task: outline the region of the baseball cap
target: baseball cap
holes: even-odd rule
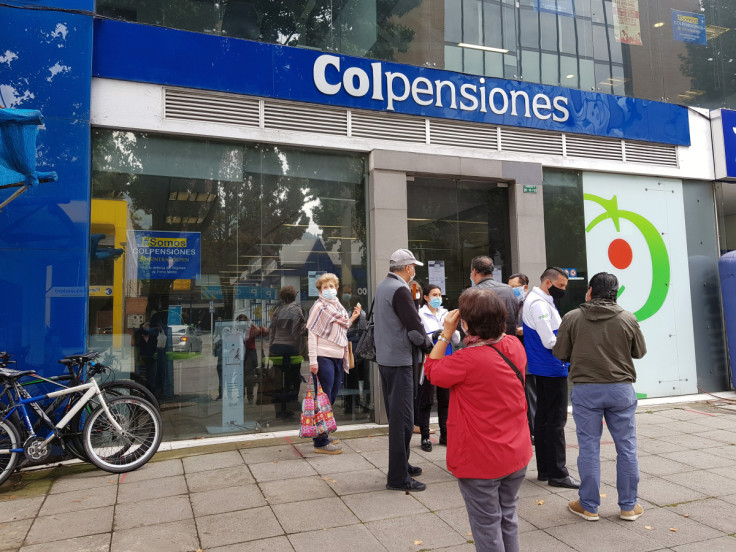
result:
[[[390,266],[402,266],[406,265],[413,264],[420,266],[424,266],[424,263],[418,261],[414,256],[412,252],[407,249],[397,249],[391,256],[389,262]]]

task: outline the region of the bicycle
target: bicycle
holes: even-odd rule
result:
[[[98,352],[91,351],[87,353],[71,355],[57,361],[66,367],[69,373],[46,378],[53,382],[65,382],[67,386],[74,386],[85,383],[96,376],[110,373],[110,367],[96,361],[100,356]],[[98,382],[100,389],[107,398],[112,398],[131,395],[144,399],[160,410],[159,402],[147,387],[130,380],[112,380]],[[94,403],[94,397],[81,413],[71,421],[66,449],[74,456],[83,461],[88,461],[82,441],[80,428],[85,416],[90,414],[98,404]],[[44,409],[47,416],[52,417],[68,397],[59,396]],[[0,353],[0,367],[6,367],[9,362],[13,364],[8,353]],[[42,378],[20,383],[25,387],[43,382]],[[34,424],[35,431],[40,427],[41,420],[37,419]],[[70,407],[71,403],[67,403],[64,408],[67,412]],[[14,423],[18,424],[20,420],[14,419]]]
[[[142,399],[133,396],[119,397],[107,400],[94,379],[86,383],[70,387],[37,375],[33,370],[20,371],[0,367],[0,383],[3,387],[2,395],[7,402],[0,414],[0,484],[9,478],[22,456],[32,462],[42,462],[51,454],[50,444],[55,441],[66,451],[72,432],[68,426],[94,398],[99,404],[84,421],[81,427],[81,438],[88,461],[100,469],[114,473],[131,471],[145,464],[156,453],[162,438],[162,423],[160,415],[154,406]],[[53,399],[70,395],[69,406],[62,418],[55,424],[38,403],[43,400]],[[19,380],[27,376],[35,378],[60,388],[56,391],[31,397]],[[40,436],[31,424],[26,405],[30,406],[49,429],[47,436]]]

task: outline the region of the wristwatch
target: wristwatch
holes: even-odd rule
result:
[[[450,341],[447,337],[446,339],[441,333],[438,337],[438,341],[443,341],[447,343],[450,343]]]

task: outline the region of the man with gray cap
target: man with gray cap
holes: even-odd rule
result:
[[[389,467],[386,487],[391,490],[423,491],[426,485],[412,478],[422,473],[421,468],[412,466],[408,463],[414,422],[413,417],[414,381],[412,364],[421,356],[421,347],[432,348],[416,307],[408,284],[416,275],[415,265],[423,266],[408,249],[399,249],[391,255],[389,263],[389,274],[376,288],[374,312],[376,357],[379,367],[385,406],[389,424]]]

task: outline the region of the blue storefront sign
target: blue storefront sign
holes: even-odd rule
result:
[[[100,77],[205,89],[360,109],[590,135],[682,145],[690,145],[687,108],[676,105],[565,88],[457,73],[447,71],[228,38],[108,20],[96,20],[93,74]]]
[[[181,232],[149,231],[128,231],[129,245],[128,258],[133,270],[130,271],[139,279],[200,279],[201,234],[197,232]]]
[[[716,129],[720,120],[721,133],[714,133],[713,139],[713,143],[716,166],[716,178],[721,179],[736,179],[736,111],[722,109],[714,112],[714,125]]]
[[[671,11],[672,20],[673,38],[677,41],[707,45],[705,15],[681,11],[673,9]]]

